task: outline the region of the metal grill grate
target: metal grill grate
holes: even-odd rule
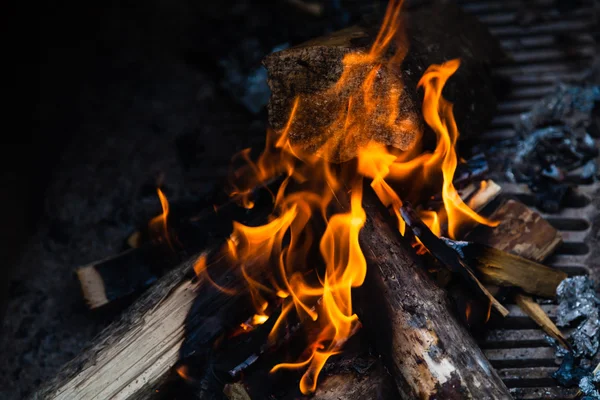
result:
[[[465,1],[460,2],[464,10],[476,16],[490,27],[491,32],[500,40],[502,46],[515,60],[514,64],[496,67],[496,72],[512,82],[513,90],[499,106],[497,115],[493,121],[491,129],[483,135],[482,140],[491,142],[512,137],[517,133],[512,127],[522,112],[528,111],[535,102],[552,91],[557,81],[567,81],[584,77],[596,51],[595,39],[591,33],[596,22],[596,12],[593,1],[580,2],[578,8],[567,12],[562,12],[555,8],[557,2],[550,0],[520,1]],[[575,399],[578,390],[560,387],[550,375],[558,368],[553,350],[544,339],[544,332],[515,305],[508,305],[510,316],[500,323],[491,325],[489,331],[480,344],[486,355],[511,391],[515,399]],[[578,186],[578,193],[570,198],[566,207],[557,214],[540,213],[562,234],[564,243],[546,263],[573,275],[588,274],[598,280],[600,273],[593,265],[592,253],[588,243],[592,230],[592,223],[598,211],[592,200],[600,185],[592,184]],[[526,185],[503,183],[504,192],[517,197],[528,205],[532,205],[533,197]],[[556,304],[543,305],[551,318],[556,316]]]

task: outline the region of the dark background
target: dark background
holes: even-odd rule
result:
[[[268,93],[264,89],[264,71],[260,70],[260,59],[271,51],[338,29],[357,20],[359,16],[385,6],[385,1],[322,1],[319,15],[306,12],[293,1],[266,2],[233,0],[214,2],[183,0],[110,1],[88,3],[68,1],[38,3],[14,2],[3,11],[5,29],[3,54],[10,71],[4,74],[6,114],[0,171],[2,223],[0,227],[1,263],[0,272],[0,399],[17,399],[26,396],[43,381],[53,375],[115,317],[116,313],[91,313],[85,308],[72,268],[112,255],[121,250],[126,237],[160,211],[154,188],[161,183],[171,202],[204,197],[209,201],[222,196],[232,154],[246,147],[261,148],[264,139]]]

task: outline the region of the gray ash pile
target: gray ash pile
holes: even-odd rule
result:
[[[536,195],[536,205],[544,211],[555,212],[560,209],[565,198],[573,185],[591,183],[598,179],[598,168],[597,161],[598,151],[593,135],[597,133],[594,124],[594,111],[600,96],[600,86],[594,85],[577,86],[560,84],[555,91],[541,100],[528,112],[522,114],[515,128],[518,134],[512,138],[501,142],[486,152],[498,176],[513,182],[527,183]]]
[[[565,279],[557,288],[557,298],[559,302],[557,317],[557,326],[562,327],[569,327],[574,328],[570,338],[571,351],[566,350],[557,346],[557,357],[563,359],[560,368],[552,375],[562,385],[568,387],[578,386],[583,395],[582,400],[600,399],[600,369],[593,367],[598,364],[597,358],[600,336],[600,298],[594,288],[593,281],[585,276],[577,276]]]

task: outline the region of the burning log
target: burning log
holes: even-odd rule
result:
[[[166,274],[191,256],[229,235],[233,220],[246,221],[250,218],[256,218],[256,214],[249,216],[246,209],[239,206],[250,197],[259,209],[272,203],[272,192],[281,184],[282,178],[274,178],[248,193],[236,195],[218,207],[210,207],[191,211],[186,207],[179,208],[177,204],[172,207],[170,215],[160,215],[168,224],[168,228],[161,232],[160,240],[150,240],[114,256],[76,268],[75,272],[78,279],[86,305],[93,310],[110,305],[115,306],[122,304],[157,282],[159,278]]]
[[[380,213],[378,204],[365,202],[364,207],[369,219],[360,236],[369,267],[365,284],[360,290],[362,318],[392,374],[403,399],[459,398],[490,399],[510,399],[510,394],[471,336],[455,316],[445,291],[437,287],[426,274],[414,251]]]
[[[424,124],[420,109],[422,95],[417,92],[417,81],[431,64],[437,64],[453,58],[461,58],[461,67],[443,91],[454,104],[454,111],[463,136],[473,135],[482,131],[491,119],[495,108],[495,97],[489,67],[505,57],[497,41],[475,18],[465,14],[454,3],[438,3],[399,14],[399,10],[385,19],[382,30],[388,37],[384,39],[373,26],[355,26],[270,55],[263,62],[269,73],[268,81],[272,94],[268,108],[270,125],[277,131],[287,129],[291,143],[313,153],[319,151],[328,160],[339,162],[353,158],[359,149],[371,140],[403,150],[412,149],[420,139]],[[287,126],[289,114],[294,98],[310,99],[299,104],[294,124]],[[358,63],[363,63],[359,71],[352,71],[351,59],[347,55],[355,55]],[[354,95],[363,92],[363,81],[374,85],[363,97]],[[382,51],[395,34],[397,39],[382,57],[377,52]],[[339,110],[348,108],[349,118],[339,119]],[[361,120],[347,124],[355,113]],[[371,62],[372,68],[363,68]],[[406,32],[395,31],[404,27]]]

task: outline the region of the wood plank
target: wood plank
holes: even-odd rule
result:
[[[510,199],[490,215],[490,219],[500,221],[497,227],[491,227],[480,225],[467,235],[467,239],[480,243],[539,262],[545,259],[556,250],[563,240],[560,233],[555,229],[537,213],[518,201]]]

